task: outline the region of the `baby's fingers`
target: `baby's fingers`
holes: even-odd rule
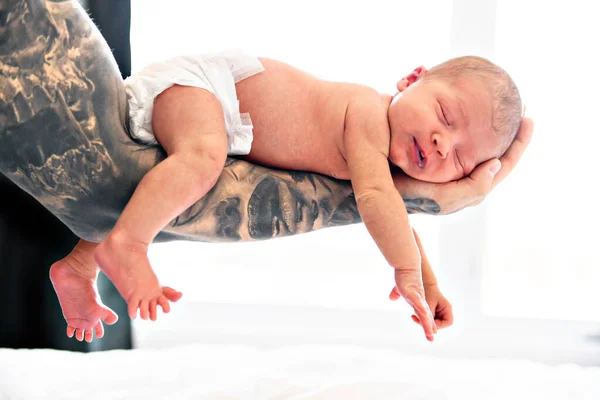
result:
[[[398,300],[401,296],[401,295],[397,287],[395,286],[394,286],[389,295],[389,299],[393,301],[394,301]]]
[[[453,323],[453,314],[452,307],[450,303],[443,304],[437,312],[436,310],[435,321],[439,329],[450,327]]]
[[[417,317],[420,321],[425,333],[427,340],[433,341],[434,330],[434,325],[435,325],[432,314],[428,305],[423,299],[417,292],[413,292],[406,296],[405,297],[408,302],[413,308]]]
[[[451,326],[453,322],[446,319],[435,319],[435,322],[438,329],[443,329]]]
[[[442,321],[438,320],[439,319],[434,319],[434,325],[433,323],[434,329],[434,334],[437,334],[438,329],[445,327],[440,325]],[[421,322],[417,316],[415,315],[411,315],[411,319],[417,324],[422,326]]]
[[[434,334],[437,334],[438,326],[436,318],[437,314],[437,302],[434,300],[429,300],[428,303],[429,308],[431,313],[432,313],[433,325]]]

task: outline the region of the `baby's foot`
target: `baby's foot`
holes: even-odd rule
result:
[[[156,320],[156,309],[159,304],[165,314],[171,310],[169,301],[176,302],[182,297],[181,293],[169,287],[161,287],[147,257],[147,245],[133,242],[120,238],[113,234],[109,234],[105,240],[99,244],[94,253],[95,259],[102,270],[114,284],[128,304],[128,313],[131,319],[135,319],[139,307],[141,319]]]
[[[67,322],[67,334],[70,338],[74,336],[81,342],[84,338],[88,342],[92,341],[94,331],[97,339],[104,336],[103,321],[109,325],[114,324],[118,318],[112,310],[102,304],[97,288],[96,281],[98,269],[93,257],[93,251],[97,244],[81,240],[68,256],[52,265],[50,269],[50,278],[57,294],[63,315]]]

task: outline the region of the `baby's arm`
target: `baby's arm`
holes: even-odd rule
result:
[[[428,260],[419,236],[414,228],[412,230],[421,258],[422,279],[425,286],[432,285],[437,285],[437,279],[431,266]]]
[[[155,136],[166,152],[168,157],[149,171],[140,182],[113,229],[96,250],[96,259],[99,265],[112,281],[128,304],[129,314],[134,319],[139,306],[142,318],[146,319],[149,311],[152,318],[157,302],[162,306],[165,300],[157,279],[147,259],[147,248],[161,229],[201,198],[214,186],[223,169],[227,154],[227,139],[222,109],[216,97],[208,91],[193,87],[174,86],[168,89],[156,98],[153,113],[153,128]]]
[[[434,316],[435,330],[445,328],[451,326],[453,323],[453,312],[451,304],[440,291],[436,277],[427,257],[417,231],[413,229],[413,233],[419,249],[421,256],[422,263],[421,263],[423,283],[424,284],[426,300]],[[420,324],[420,320],[415,316],[413,316],[413,320]]]
[[[396,284],[401,294],[414,309],[418,317],[424,322],[423,327],[428,340],[433,340],[434,327],[433,318],[426,302],[421,275],[421,258],[411,230],[403,200],[394,185],[387,156],[389,149],[389,129],[386,113],[382,112],[379,97],[362,96],[351,101],[346,114],[346,127],[344,135],[344,150],[359,212],[368,230],[386,259],[395,270]]]
[[[421,268],[426,300],[434,316],[435,321],[434,332],[438,329],[449,327],[453,324],[453,313],[451,304],[440,291],[434,272],[429,262],[418,234],[413,227],[413,232],[421,257]],[[394,286],[389,296],[392,301],[398,300],[401,296],[396,286]],[[415,315],[412,316],[413,321],[421,325],[419,318]]]

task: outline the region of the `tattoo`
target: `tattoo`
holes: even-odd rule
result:
[[[333,213],[330,219],[330,226],[339,226],[346,225],[350,222],[347,221],[361,221],[361,219],[356,202],[355,198],[353,192],[343,200]]]
[[[67,225],[77,235],[87,240],[98,242],[109,232],[139,182],[147,172],[166,157],[159,146],[146,146],[135,142],[128,134],[126,99],[120,74],[109,49],[99,32],[76,1],[64,0],[0,0],[0,172],[34,197]],[[258,240],[307,232],[326,227],[357,223],[361,220],[349,182],[311,173],[272,170],[229,157],[218,183],[203,198],[170,223],[157,237],[156,241],[177,240],[223,241]],[[440,207],[430,199],[407,199],[408,212],[440,213]]]
[[[239,208],[240,204],[240,199],[237,197],[229,197],[219,202],[216,213],[217,219],[216,233],[217,237],[221,237],[230,238],[234,240],[240,240],[239,230],[242,214]]]
[[[251,237],[257,239],[266,239],[272,237],[293,234],[303,222],[308,230],[312,230],[315,221],[319,214],[318,206],[315,200],[309,202],[304,200],[298,191],[284,182],[279,182],[273,178],[267,177],[258,184],[251,196],[248,206],[249,232]],[[313,186],[315,192],[317,187]]]
[[[431,199],[425,198],[404,198],[405,205],[407,210],[409,214],[418,213],[423,213],[435,215],[439,214],[441,210],[440,206],[436,202]]]

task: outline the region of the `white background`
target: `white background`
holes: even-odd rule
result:
[[[258,243],[234,244],[169,243],[152,246],[149,256],[162,282],[184,291],[184,299],[156,323],[136,322],[136,342],[139,347],[168,346],[184,342],[277,344],[337,342],[393,347],[436,354],[527,357],[551,362],[568,361],[600,364],[600,310],[600,262],[596,252],[598,237],[597,160],[600,144],[598,123],[600,82],[597,42],[600,35],[594,1],[485,1],[469,0],[405,1],[373,0],[366,2],[330,1],[242,1],[212,2],[139,0],[132,2],[132,51],[134,72],[150,62],[177,55],[240,48],[251,54],[280,59],[325,79],[358,82],[393,94],[396,81],[419,65],[432,66],[456,55],[475,54],[490,58],[512,74],[536,123],[535,139],[513,174],[489,196],[484,205],[445,217],[420,216],[413,219],[444,291],[455,307],[456,325],[440,334],[434,345],[426,344],[420,329],[410,321],[408,306],[387,300],[394,277],[362,225],[331,229],[291,238]]]

